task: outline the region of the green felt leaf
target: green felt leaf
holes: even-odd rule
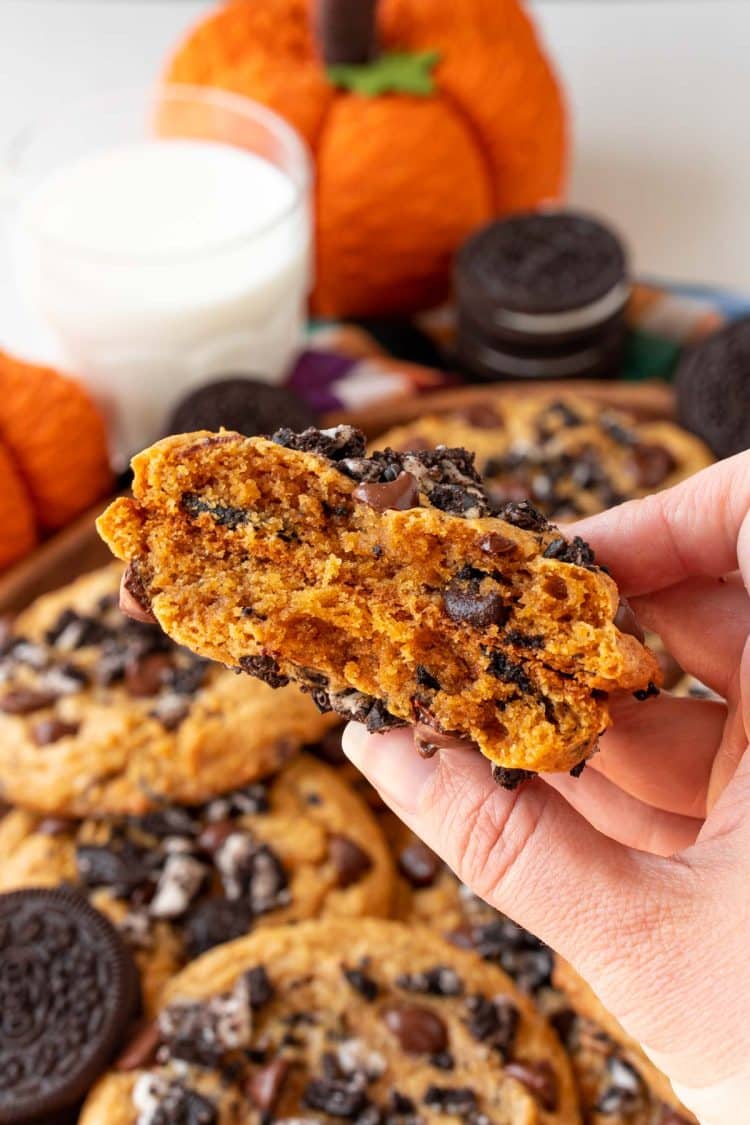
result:
[[[327,74],[333,85],[367,97],[375,97],[389,93],[399,93],[425,97],[435,93],[435,84],[432,72],[441,57],[438,51],[431,50],[415,53],[400,52],[386,53],[365,64],[339,64],[327,67]]]

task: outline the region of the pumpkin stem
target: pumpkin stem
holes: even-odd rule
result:
[[[378,0],[316,0],[315,11],[315,34],[319,50],[324,62],[328,66],[344,64],[357,65],[369,62],[378,55],[376,24],[376,13]]]

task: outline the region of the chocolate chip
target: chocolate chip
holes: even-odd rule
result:
[[[561,601],[567,600],[568,596],[568,589],[566,584],[562,577],[558,574],[552,574],[547,576],[544,582],[544,589],[547,594],[556,600]]]
[[[497,650],[492,655],[487,669],[489,673],[505,683],[515,685],[523,694],[532,694],[534,690],[533,684],[521,665],[510,660],[502,650]]]
[[[403,471],[398,474],[395,480],[384,483],[361,483],[354,490],[352,494],[354,498],[366,504],[381,513],[387,510],[397,510],[402,511],[419,506],[419,490],[416,478],[410,473]]]
[[[477,1098],[475,1092],[470,1087],[440,1087],[433,1085],[428,1087],[424,1097],[424,1104],[435,1108],[438,1113],[461,1117],[477,1109]]]
[[[414,737],[416,749],[422,757],[428,758],[433,756],[438,750],[445,749],[477,750],[478,746],[474,741],[449,732],[442,732],[422,722],[417,722],[414,727]]]
[[[661,446],[643,443],[639,443],[630,451],[636,476],[636,485],[641,488],[653,488],[663,484],[665,480],[676,467],[676,462],[670,451]]]
[[[663,649],[654,652],[662,673],[663,685],[666,690],[671,690],[685,675],[684,669],[681,667],[672,654]]]
[[[121,578],[119,597],[119,608],[123,614],[141,623],[156,623],[156,618],[151,608],[149,598],[136,564],[130,562]]]
[[[419,685],[436,691],[441,689],[441,685],[435,676],[430,673],[428,669],[420,664],[416,664],[415,673],[416,680]]]
[[[158,694],[167,681],[168,672],[172,664],[170,656],[166,653],[154,652],[145,655],[127,664],[125,671],[125,685],[130,695],[135,698],[147,698]]]
[[[244,981],[247,988],[250,1006],[254,1010],[258,1010],[270,1001],[274,993],[274,989],[264,965],[257,965],[246,971],[244,975]]]
[[[519,1011],[511,1001],[503,997],[497,997],[491,1000],[479,993],[466,998],[466,1006],[469,1017],[467,1023],[468,1029],[473,1038],[495,1049],[506,1059],[512,1051],[520,1020]]]
[[[442,1020],[430,1009],[417,1006],[405,1005],[383,1009],[382,1015],[387,1027],[395,1035],[404,1051],[409,1054],[438,1054],[448,1047],[448,1037],[446,1028]]]
[[[617,611],[614,620],[614,624],[621,633],[634,636],[642,644],[645,640],[645,635],[643,630],[638,622],[634,612],[628,602],[624,597],[620,597]]]
[[[443,593],[443,604],[448,615],[455,622],[466,623],[478,628],[486,628],[492,625],[504,625],[510,614],[510,610],[496,591],[482,591],[478,583],[474,580],[466,582],[454,578]]]
[[[649,681],[646,688],[638,690],[633,693],[634,697],[639,701],[644,701],[649,698],[658,696],[660,694],[659,689],[652,681]]]
[[[427,970],[401,974],[397,977],[395,982],[398,987],[408,991],[438,996],[457,996],[463,993],[463,983],[460,977],[451,967],[437,965]]]
[[[113,1065],[116,1071],[127,1072],[149,1066],[155,1061],[157,1049],[161,1041],[160,1031],[156,1022],[152,1021],[141,1027],[132,1038]]]
[[[22,688],[18,688],[7,693],[0,699],[0,711],[7,714],[23,716],[51,706],[58,698],[57,694],[53,692]]]
[[[557,1076],[549,1063],[545,1060],[534,1060],[516,1059],[507,1063],[505,1067],[505,1074],[514,1078],[521,1083],[531,1092],[542,1107],[549,1112],[554,1112],[558,1105],[558,1087]]]
[[[515,790],[525,781],[535,776],[533,771],[522,769],[503,767],[496,763],[492,763],[491,768],[491,775],[496,784],[509,791]]]
[[[289,683],[288,677],[282,673],[277,663],[271,656],[263,654],[245,656],[240,659],[239,664],[241,670],[263,681],[273,688],[282,687]]]
[[[478,429],[497,429],[505,427],[505,419],[488,403],[477,403],[456,412],[455,417]]]
[[[421,841],[415,841],[402,849],[398,857],[398,868],[414,888],[422,888],[431,886],[435,881],[442,867],[442,863],[438,856]]]
[[[336,871],[337,877],[337,885],[343,889],[356,883],[372,869],[373,862],[370,856],[356,843],[348,837],[340,834],[335,834],[330,837],[328,845],[328,856]]]
[[[586,758],[578,763],[573,767],[569,771],[569,775],[574,778],[580,777],[583,772],[585,768],[587,763]]]
[[[379,987],[376,981],[364,971],[360,969],[345,969],[343,970],[345,978],[352,987],[369,1002],[373,1002],[379,995]]]
[[[290,1061],[282,1057],[277,1057],[261,1069],[252,1074],[246,1085],[246,1092],[256,1107],[264,1114],[271,1113],[280,1095],[290,1068]]]
[[[80,724],[76,722],[67,722],[54,718],[50,718],[37,723],[32,727],[31,734],[33,740],[38,747],[52,744],[65,737],[73,736],[79,732]]]
[[[514,550],[516,545],[512,540],[496,532],[485,534],[479,541],[479,548],[485,553],[491,555],[501,555],[506,554]]]

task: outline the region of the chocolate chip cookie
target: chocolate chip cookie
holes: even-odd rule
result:
[[[696,1125],[694,1117],[678,1101],[668,1080],[646,1056],[636,1041],[631,1038],[604,1007],[590,988],[567,962],[557,957],[552,978],[558,997],[552,1018],[566,1046],[580,1093],[585,1121],[591,1125]]]
[[[628,1037],[576,973],[536,937],[474,895],[435,854],[389,814],[383,814],[383,828],[396,860],[399,878],[396,899],[396,915],[410,925],[426,925],[461,948],[470,949],[490,963],[500,966],[544,1013],[568,1052],[586,1125],[688,1125],[694,1120],[675,1098],[667,1078],[648,1060],[638,1045]]]
[[[196,807],[169,805],[139,817],[75,821],[37,817],[17,809],[0,821],[0,891],[27,886],[76,885],[113,921],[133,951],[141,972],[146,1007],[152,1010],[166,981],[189,959],[260,926],[315,917],[386,915],[391,911],[393,865],[379,828],[364,804],[328,767],[302,754],[271,779],[250,784]]]
[[[174,644],[154,623],[125,617],[117,607],[122,568],[113,564],[37,601],[16,620],[13,630],[0,637],[0,797],[41,812],[84,816],[144,812],[166,801],[198,804],[220,792],[268,774],[331,725],[301,693],[290,687],[279,696],[262,683],[247,680]]]
[[[112,1072],[94,1089],[84,1108],[81,1125],[125,1125],[192,1120],[206,1123],[279,1121],[434,1122],[447,1119],[478,1125],[548,1125],[580,1121],[571,1076],[561,1047],[541,1017],[501,970],[483,963],[475,955],[453,948],[428,930],[367,919],[356,923],[335,921],[272,929],[232,943],[201,958],[169,984],[148,1051],[132,1052],[125,1062],[134,1069]]]
[[[607,695],[612,690],[653,693],[659,666],[636,637],[617,628],[618,594],[613,580],[596,565],[592,551],[580,538],[569,541],[529,504],[507,504],[496,517],[468,453],[459,449],[400,454],[390,450],[367,457],[363,434],[344,425],[331,431],[279,432],[270,440],[231,433],[186,435],[163,440],[135,459],[134,499],[117,499],[99,520],[99,531],[141,586],[141,603],[173,638],[205,656],[236,666],[276,687],[296,680],[324,712],[332,709],[377,731],[415,722],[419,748],[426,756],[455,743],[488,756],[501,783],[516,785],[526,771],[572,769],[589,755],[609,721]]]
[[[711,463],[711,452],[698,438],[668,421],[639,422],[627,413],[578,396],[530,396],[471,407],[461,413],[428,416],[384,433],[373,444],[378,448],[390,447],[402,451],[460,445],[475,453],[477,468],[495,504],[527,500],[551,519],[570,520],[599,512],[627,500],[669,487]]]

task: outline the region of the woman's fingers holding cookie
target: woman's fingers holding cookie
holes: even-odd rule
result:
[[[641,625],[657,634],[679,665],[721,695],[726,696],[739,665],[744,646],[750,632],[750,599],[739,571],[721,579],[698,577],[689,579],[649,595],[632,599],[631,604]]]
[[[737,569],[743,546],[750,547],[750,521],[745,520],[750,507],[750,452],[745,452],[706,469],[671,489],[622,505],[576,524],[575,530],[595,549],[598,559],[609,567],[625,595],[634,596],[665,588],[695,576],[723,576]],[[747,584],[750,577],[749,557],[742,574]]]
[[[614,723],[600,739],[600,752],[592,757],[585,772],[597,771],[626,793],[655,808],[689,817],[702,818],[706,815],[710,781],[715,760],[722,740],[727,714],[727,706],[720,702],[672,697],[663,692],[658,698],[642,703],[629,696],[613,697],[611,709]]]
[[[679,853],[695,843],[703,824],[701,819],[662,810],[632,796],[602,774],[592,769],[586,769],[580,778],[573,778],[566,774],[545,775],[545,780],[576,810],[582,814],[591,825],[610,838],[624,845],[657,855],[667,856]]]
[[[493,782],[487,760],[472,752],[445,749],[429,760],[418,757],[410,730],[369,737],[362,726],[349,725],[344,737],[344,747],[351,760],[364,772],[394,811],[480,895],[580,965],[581,955],[590,957],[592,980],[602,968],[624,925],[634,932],[627,951],[638,958],[638,941],[649,941],[644,909],[659,882],[659,895],[669,895],[673,873],[667,861],[641,855],[602,834],[573,809],[563,797],[541,781],[533,782],[510,794]]]

